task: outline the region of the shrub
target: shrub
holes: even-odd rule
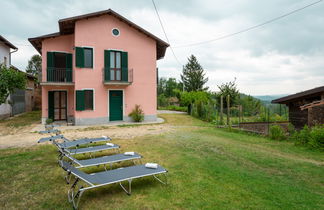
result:
[[[162,95],[159,95],[157,99],[158,99],[158,106],[164,107],[169,105],[168,99],[164,94],[160,94]]]
[[[46,120],[46,124],[50,124],[54,121],[50,118],[49,118]]]
[[[136,103],[135,107],[129,115],[131,118],[132,116],[133,121],[138,122],[142,122],[144,119],[144,113],[140,106],[141,105],[137,105]]]
[[[282,127],[278,125],[273,125],[270,127],[269,134],[270,138],[276,140],[284,140],[286,138],[285,133]]]
[[[309,145],[310,146],[314,148],[324,149],[324,127],[322,126],[316,126],[312,128],[310,132]]]
[[[310,139],[310,130],[308,126],[306,125],[305,125],[302,130],[295,132],[291,137],[291,138],[295,143],[297,145],[307,145]]]

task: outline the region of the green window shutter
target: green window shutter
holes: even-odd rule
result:
[[[48,118],[54,120],[54,92],[52,91],[48,91]]]
[[[53,68],[54,66],[54,52],[47,52],[47,68]]]
[[[82,90],[76,90],[76,109],[77,111],[81,111],[85,110],[85,102],[84,91]]]
[[[72,54],[68,53],[66,55],[66,81],[68,82],[72,82]]]
[[[128,53],[126,52],[121,52],[121,60],[122,76],[122,81],[124,81],[128,82]]]
[[[83,68],[84,66],[84,49],[81,47],[75,47],[76,61],[76,67]]]
[[[54,52],[47,52],[47,81],[52,81],[53,79],[54,63]]]
[[[104,50],[104,77],[105,81],[110,81],[110,52],[112,51],[108,50]]]

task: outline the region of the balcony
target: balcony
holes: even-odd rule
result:
[[[46,82],[43,82],[40,84],[45,85],[74,85],[74,83],[72,81],[72,69],[68,68],[58,68],[52,67],[54,68],[47,68],[47,78]]]
[[[103,71],[103,83],[106,85],[126,85],[124,86],[130,85],[133,81],[133,69],[110,69],[104,68]]]

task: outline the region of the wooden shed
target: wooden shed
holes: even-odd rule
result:
[[[323,86],[308,90],[284,97],[277,99],[272,101],[272,103],[276,103],[283,104],[287,105],[289,109],[289,121],[293,124],[296,129],[300,129],[304,127],[304,125],[313,126],[319,124],[324,124],[324,86]]]

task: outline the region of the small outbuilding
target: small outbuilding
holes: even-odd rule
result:
[[[272,101],[272,103],[284,104],[288,106],[289,110],[289,120],[296,129],[300,129],[307,125],[311,127],[312,126],[320,124],[324,124],[324,86],[319,87],[283,97]]]

